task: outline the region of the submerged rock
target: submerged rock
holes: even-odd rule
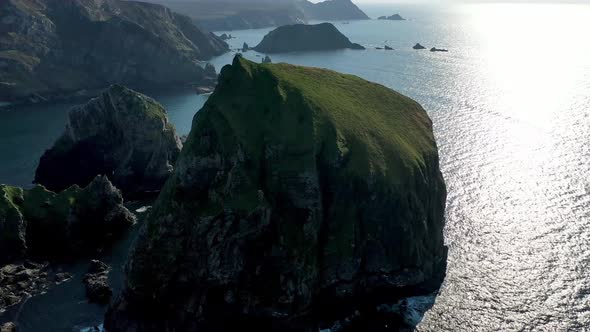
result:
[[[91,100],[85,105],[74,107],[69,113],[65,131],[51,149],[47,150],[41,158],[36,173],[35,182],[53,191],[59,191],[74,185],[85,186],[98,175],[108,175],[109,179],[126,195],[133,195],[148,192],[159,191],[171,173],[182,146],[181,142],[163,107],[151,98],[119,85],[113,85],[98,97]]]
[[[417,50],[421,50],[426,49],[424,46],[419,43],[417,43],[417,44],[413,46],[413,49]]]
[[[390,303],[402,293],[413,294],[438,288],[445,272],[446,256],[443,235],[446,188],[439,167],[437,148],[428,115],[418,103],[385,87],[359,78],[322,69],[301,67],[284,64],[258,65],[237,56],[231,65],[223,68],[217,88],[193,122],[193,127],[175,171],[155,204],[130,256],[125,291],[107,313],[105,324],[107,331],[160,331],[164,329],[210,331],[243,329],[317,331],[320,322],[338,320],[349,316],[366,304]]]
[[[280,27],[268,33],[263,39],[260,44],[253,49],[262,53],[274,53],[304,51],[315,51],[345,49],[365,49],[363,46],[353,43],[345,36],[331,23],[321,23],[323,24],[311,25],[299,24]]]
[[[432,52],[448,52],[448,50],[446,49],[439,49],[435,47],[434,47],[429,50]]]
[[[88,271],[83,280],[86,290],[86,295],[90,302],[101,304],[108,304],[112,295],[112,290],[108,281],[108,273],[110,269],[107,265],[100,261],[96,260],[92,260]]]

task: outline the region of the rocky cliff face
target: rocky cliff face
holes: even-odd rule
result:
[[[54,98],[87,89],[101,89],[113,83],[121,83],[140,88],[146,87],[193,83],[211,80],[210,74],[204,70],[200,61],[229,50],[227,44],[212,34],[199,30],[188,17],[176,14],[163,6],[130,1],[110,0],[7,0],[0,3],[0,101],[28,100],[40,100]]]
[[[353,43],[334,26],[330,23],[323,23],[315,25],[307,25],[301,24],[285,26],[280,27],[268,33],[258,45],[253,49],[259,52],[266,53],[278,53],[304,51],[316,51],[346,49],[365,49],[361,45]]]
[[[139,194],[159,190],[170,175],[181,149],[181,143],[162,106],[151,98],[119,85],[113,85],[99,96],[86,104],[73,108],[69,114],[65,132],[49,150],[42,156],[36,173],[35,182],[43,185],[51,190],[62,190],[74,184],[85,186],[97,175],[108,175],[115,185],[127,195]]]
[[[319,3],[313,3],[309,1],[299,1],[298,4],[309,20],[364,20],[370,18],[350,0],[327,0]]]
[[[367,15],[349,0],[330,0],[318,3],[313,3],[305,0],[204,0],[196,2],[172,0],[148,0],[165,5],[177,12],[190,16],[196,24],[210,31],[220,31],[249,29],[288,25],[306,23],[310,20],[345,20],[368,19]]]
[[[428,115],[417,103],[384,87],[355,77],[326,70],[279,64],[255,64],[237,56],[232,65],[222,69],[219,84],[205,106],[195,117],[191,133],[178,161],[177,168],[160,195],[130,257],[125,292],[108,312],[105,323],[108,331],[158,331],[166,328],[178,331],[246,329],[288,331],[313,331],[320,322],[341,318],[365,306],[390,301],[402,293],[415,294],[417,290],[436,287],[445,271],[446,252],[443,242],[444,213],[446,190],[438,165],[438,155]]]
[[[2,264],[26,257],[56,260],[73,258],[100,248],[135,222],[135,218],[123,205],[123,199],[120,192],[109,181],[106,177],[97,177],[85,188],[74,186],[59,193],[50,192],[41,186],[28,190],[4,185],[0,185],[0,224],[1,230],[0,247],[2,254],[0,258],[0,264]]]

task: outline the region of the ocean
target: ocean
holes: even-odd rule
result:
[[[407,21],[365,21],[335,22],[336,27],[353,41],[368,48],[364,51],[349,50],[271,55],[272,61],[327,68],[356,75],[385,85],[419,101],[432,118],[441,158],[441,167],[449,189],[445,236],[449,251],[447,276],[439,294],[428,299],[420,298],[411,303],[430,309],[415,316],[419,331],[590,331],[590,45],[587,40],[590,32],[590,4],[489,3],[440,6],[412,5],[362,6],[370,17],[400,13]],[[30,186],[38,158],[53,142],[63,129],[69,104],[56,104],[49,106],[30,106],[0,113],[0,183]],[[152,95],[166,107],[180,134],[189,133],[192,117],[208,98],[189,91]],[[39,315],[39,310],[27,310],[27,306],[39,307],[32,298],[20,312],[20,320],[29,322],[22,331],[34,331],[55,321],[70,322],[73,308],[52,311],[52,315]],[[245,42],[254,47],[270,29],[232,31],[231,47],[237,50]],[[425,46],[449,49],[448,54],[413,50],[412,46],[418,42]],[[231,61],[235,51],[211,60],[218,69]],[[100,310],[94,309],[92,317],[84,316],[90,326],[100,321]],[[261,55],[251,51],[243,56],[261,62]],[[393,47],[394,51],[376,50],[385,45]]]

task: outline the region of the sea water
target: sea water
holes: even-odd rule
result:
[[[372,17],[400,13],[407,21],[367,21],[335,22],[336,26],[353,41],[367,47],[366,51],[349,50],[270,55],[273,61],[327,68],[356,75],[388,86],[419,101],[432,118],[441,158],[441,167],[449,189],[445,236],[449,251],[447,277],[437,297],[415,300],[417,307],[432,307],[424,315],[417,313],[411,318],[419,322],[418,331],[456,330],[465,331],[529,331],[584,330],[590,326],[590,47],[587,41],[590,30],[590,4],[527,4],[468,4],[436,7],[420,5],[364,6],[364,10]],[[35,106],[0,113],[0,183],[30,185],[39,156],[62,131],[68,106],[63,105]],[[189,91],[173,95],[150,94],[165,105],[180,134],[188,134],[194,114],[208,98]],[[235,39],[229,40],[233,49],[241,48],[242,44],[256,45],[270,29],[231,31]],[[45,318],[35,315],[19,318],[31,322],[29,330],[50,325],[56,320],[68,320],[69,308]],[[418,42],[425,46],[450,49],[447,54],[413,50],[411,46]],[[234,51],[212,60],[218,69],[231,61]],[[260,62],[263,55],[250,51],[244,57]],[[395,51],[376,50],[386,45]],[[101,321],[98,315],[91,324]]]

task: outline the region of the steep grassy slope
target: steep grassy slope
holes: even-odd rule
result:
[[[403,291],[415,295],[419,289],[435,289],[444,274],[446,254],[442,236],[446,189],[438,165],[438,154],[428,115],[416,102],[380,85],[352,76],[321,69],[300,67],[284,64],[256,64],[237,56],[232,65],[223,68],[218,86],[204,107],[195,117],[192,129],[173,175],[163,190],[131,256],[126,291],[107,316],[106,325],[109,331],[123,331],[136,328],[149,331],[172,326],[182,331],[197,327],[207,330],[245,328],[284,331],[314,331],[319,322],[342,318],[365,306],[391,301]]]
[[[210,33],[199,30],[188,17],[177,14],[162,6],[138,2],[114,0],[97,1],[75,0],[60,1],[44,0],[7,0],[0,2],[0,101],[15,100],[41,100],[57,97],[85,89],[101,89],[113,83],[122,83],[137,87],[144,87],[205,82],[215,78],[215,74],[203,69],[201,61],[229,50],[227,44]]]

